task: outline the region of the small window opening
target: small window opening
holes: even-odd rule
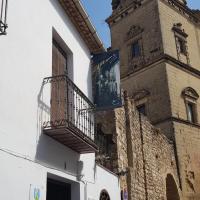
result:
[[[146,108],[145,104],[140,104],[142,105],[139,105],[136,107],[139,113],[140,113],[146,116]]]
[[[195,108],[196,110],[196,105],[194,103],[188,102],[187,104],[188,120],[193,123],[197,122],[196,121],[196,116],[195,113],[196,115]]]
[[[132,58],[135,58],[140,56],[141,55],[141,51],[139,41],[136,42],[132,44],[132,50],[131,48],[132,52]]]

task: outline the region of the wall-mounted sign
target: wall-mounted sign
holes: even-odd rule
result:
[[[42,196],[43,190],[43,188],[41,187],[36,186],[32,185],[30,185],[30,192],[29,196],[30,198],[28,199],[33,200],[44,200]]]
[[[110,51],[112,52],[107,52],[100,54],[95,54],[93,57],[93,75],[94,97],[94,102],[98,110],[99,109],[114,108],[122,106],[121,96],[120,81],[120,68],[119,55],[119,51]]]
[[[128,194],[127,189],[124,189],[123,194],[123,200],[128,200]]]

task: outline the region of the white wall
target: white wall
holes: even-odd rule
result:
[[[32,200],[31,186],[41,189],[41,196],[40,200],[46,200],[46,185],[47,177],[51,178],[65,182],[71,183],[72,191],[72,200],[99,200],[99,197],[102,190],[106,190],[110,196],[111,200],[120,200],[120,189],[118,177],[112,174],[101,167],[95,164],[95,172],[93,180],[83,180],[79,182],[77,180],[74,176],[67,172],[63,170],[58,170],[52,166],[45,164],[41,165],[40,163],[34,162],[24,157],[24,158],[19,155],[18,156],[14,156],[8,152],[0,150],[0,159],[1,163],[0,170],[0,177],[1,199],[8,200],[16,199],[25,200]]]
[[[64,41],[73,54],[69,55],[73,57],[73,78],[75,83],[85,94],[91,98],[91,84],[90,61],[90,55],[89,50],[60,6],[55,0],[23,0],[13,1],[9,1],[8,20],[8,36],[0,36],[0,67],[1,71],[0,88],[1,99],[0,104],[0,147],[4,147],[21,153],[34,158],[36,147],[41,129],[39,118],[38,97],[42,84],[43,77],[51,76],[52,56],[52,31],[53,27]]]
[[[96,168],[95,180],[95,184],[89,183],[88,184],[88,192],[87,194],[88,200],[98,200],[102,191],[102,190],[106,190],[109,195],[111,200],[120,200],[120,186],[118,177],[112,174],[108,171],[107,171],[103,168],[102,167],[97,165]]]
[[[10,0],[8,14],[8,35],[4,36],[0,36],[0,67],[1,71],[0,86],[0,178],[1,198],[5,200],[19,199],[24,200],[30,199],[29,195],[30,191],[30,185],[35,185],[42,188],[44,195],[41,200],[46,200],[46,181],[48,174],[53,174],[71,181],[74,185],[73,190],[80,186],[81,200],[85,198],[84,194],[85,184],[78,181],[79,161],[82,160],[83,166],[80,173],[84,175],[84,181],[94,183],[92,187],[98,186],[99,190],[105,188],[107,183],[100,183],[100,176],[104,177],[104,175],[110,177],[112,182],[116,182],[117,179],[108,173],[104,173],[102,169],[94,168],[95,164],[95,158],[93,154],[80,155],[45,135],[41,134],[41,127],[43,112],[40,100],[48,100],[42,94],[42,82],[45,77],[51,76],[52,66],[52,43],[53,31],[55,37],[60,37],[65,42],[65,46],[69,54],[68,62],[72,78],[76,85],[92,100],[90,57],[90,52],[80,36],[56,0]],[[94,175],[96,171],[98,175],[97,184]],[[73,195],[72,200],[78,200],[78,197]],[[116,184],[112,187],[119,187]],[[75,191],[74,195],[79,195]],[[112,199],[117,200],[117,198]]]

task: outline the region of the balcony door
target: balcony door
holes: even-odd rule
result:
[[[55,126],[55,122],[56,122],[60,123],[61,121],[66,119],[67,113],[67,87],[67,83],[65,78],[60,77],[53,79],[53,80],[51,84],[51,120]],[[66,53],[59,45],[55,40],[53,40],[52,51],[52,76],[55,77],[63,75],[67,75],[67,55]]]
[[[55,40],[53,40],[52,51],[52,76],[55,76],[67,74],[67,55],[66,53]]]

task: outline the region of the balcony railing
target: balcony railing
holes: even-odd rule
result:
[[[53,138],[59,142],[80,153],[87,153],[96,151],[98,149],[94,141],[94,132],[95,128],[93,110],[94,112],[95,107],[79,88],[65,75],[60,75],[58,76],[48,77],[44,79],[43,83],[44,87],[48,92],[47,93],[46,99],[50,98],[50,111],[48,115],[44,121],[43,119],[43,132]]]
[[[0,7],[1,5],[0,10],[0,35],[4,35],[6,34],[6,30],[8,26],[7,25],[7,14],[8,0],[0,0]]]

